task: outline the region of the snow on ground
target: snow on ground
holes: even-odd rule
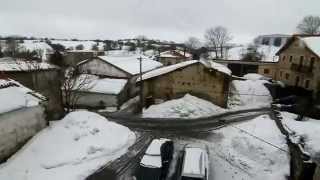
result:
[[[186,94],[183,98],[167,101],[163,103],[157,105],[153,105],[149,107],[150,108],[144,110],[143,115],[143,117],[162,118],[196,118],[214,115],[215,114],[220,113],[225,111],[226,110],[210,102],[196,97],[188,94]]]
[[[47,55],[48,55],[54,52],[53,51],[52,47],[45,42],[42,42],[38,40],[24,40],[24,42],[19,44],[21,50],[26,51],[37,51],[35,52],[40,53],[40,57],[44,60],[47,60]]]
[[[260,74],[253,73],[249,73],[245,75],[242,77],[248,80],[266,80],[271,79]]]
[[[197,142],[200,145],[207,145],[209,152],[210,172],[209,179],[225,180],[229,180],[233,179],[238,180],[256,180],[260,179],[271,180],[286,180],[285,176],[289,174],[289,159],[287,151],[288,147],[287,147],[285,138],[278,129],[274,121],[267,115],[263,115],[254,119],[229,126],[213,131],[204,140],[192,139],[197,147]],[[192,145],[194,144],[187,141],[187,144]],[[273,144],[273,146],[267,143]]]
[[[29,107],[36,106],[42,101],[44,97],[36,96],[38,94],[33,94],[32,90],[29,89],[23,86],[17,82],[13,80],[7,79],[0,79],[0,114],[3,113],[25,107]]]
[[[228,107],[232,109],[247,108],[269,107],[271,102],[272,102],[272,98],[268,89],[266,88],[264,84],[269,83],[268,81],[264,80],[233,80],[230,86],[230,93],[228,101]]]
[[[285,112],[281,112],[281,116],[283,117],[282,122],[288,129],[289,130],[295,132],[296,139],[301,139],[298,137],[302,137],[305,144],[304,149],[310,154],[312,158],[320,162],[320,137],[318,133],[320,132],[320,120],[313,119],[305,117],[305,121],[296,121],[297,115],[292,113]]]
[[[127,128],[107,120],[103,117],[97,114],[85,111],[77,111],[69,114],[63,119],[52,124],[47,128],[43,130],[33,138],[16,154],[0,167],[0,179],[15,180],[65,180],[82,180],[99,168],[109,162],[119,157],[126,152],[128,147],[133,144],[136,135]]]
[[[54,44],[60,44],[64,46],[65,46],[66,49],[75,50],[77,45],[83,45],[84,47],[83,51],[84,50],[92,50],[92,48],[93,46],[98,44],[99,51],[100,50],[104,50],[103,45],[104,47],[104,43],[100,42],[99,43],[92,41],[82,41],[78,40],[80,41],[63,40],[52,40],[51,42]]]

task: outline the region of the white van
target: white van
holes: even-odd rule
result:
[[[208,180],[209,170],[208,154],[206,150],[202,148],[198,147],[186,147],[184,151],[183,165],[182,167],[181,180]]]

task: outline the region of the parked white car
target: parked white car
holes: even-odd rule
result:
[[[181,180],[208,180],[209,172],[209,167],[208,154],[206,149],[198,147],[191,147],[187,146],[184,150],[184,154],[183,163],[182,167]]]

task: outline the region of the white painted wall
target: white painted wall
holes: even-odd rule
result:
[[[128,78],[128,75],[122,71],[118,69],[113,66],[106,63],[102,62],[103,61],[98,59],[94,59],[90,61],[83,64],[79,65],[79,70],[80,70],[89,74],[103,75],[112,77],[123,78]]]
[[[20,147],[22,145],[30,138],[35,135],[35,134],[46,126],[46,122],[45,117],[44,108],[40,106],[36,106],[34,107],[29,107],[1,114],[0,115],[0,161],[4,161],[4,158],[8,157],[17,151]]]

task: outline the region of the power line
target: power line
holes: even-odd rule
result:
[[[260,141],[270,145],[270,146],[274,146],[273,147],[278,149],[284,152],[289,153],[287,150],[282,149],[282,148],[275,145],[267,141],[252,134],[240,128],[234,126],[230,124],[230,126],[239,130],[242,132],[243,132],[252,137]]]

